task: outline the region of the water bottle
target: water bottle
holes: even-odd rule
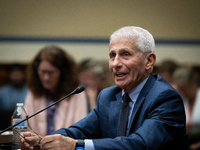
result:
[[[19,137],[21,135],[18,135],[22,132],[26,132],[27,130],[27,121],[25,121],[23,122],[18,125],[14,127],[13,132],[12,150],[20,150]],[[14,125],[25,119],[26,119],[27,114],[24,108],[23,107],[23,103],[18,103],[16,104],[17,106],[14,112],[13,113],[12,125]]]

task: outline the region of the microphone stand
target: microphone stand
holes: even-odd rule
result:
[[[7,128],[2,131],[0,131],[0,135],[6,131],[12,128],[13,127],[14,127],[27,120],[42,112],[47,109],[60,102],[70,96],[74,94],[77,94],[83,91],[84,91],[85,88],[83,87],[79,87],[77,88],[69,94],[57,101],[43,109],[32,115],[27,118],[22,120],[22,121],[19,122],[14,125]]]

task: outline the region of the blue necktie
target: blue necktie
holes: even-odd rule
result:
[[[131,100],[128,94],[126,93],[125,93],[122,98],[123,102],[122,100],[122,107],[120,113],[118,124],[117,136],[126,136],[126,132],[127,128],[128,120],[130,108],[129,107],[129,103]]]

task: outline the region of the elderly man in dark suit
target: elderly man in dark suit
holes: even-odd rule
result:
[[[182,100],[179,94],[162,78],[158,75],[154,75],[151,73],[156,60],[156,56],[154,52],[155,43],[152,35],[146,30],[139,27],[129,26],[131,27],[124,27],[114,32],[110,37],[109,54],[109,67],[114,79],[116,86],[109,87],[101,91],[98,97],[98,103],[96,108],[89,113],[87,117],[68,128],[64,128],[57,131],[52,135],[44,137],[40,142],[40,147],[37,146],[32,148],[49,149],[62,149],[73,150],[79,147],[86,150],[159,150],[179,150],[188,149],[187,134],[185,123],[185,113]],[[25,139],[21,138],[21,144],[23,149],[30,148],[29,144],[34,138],[38,138],[32,133],[23,133]]]

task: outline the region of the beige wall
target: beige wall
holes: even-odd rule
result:
[[[154,35],[155,39],[176,40],[195,40],[200,41],[200,0],[154,0],[150,1],[144,0],[101,0],[97,1],[93,0],[44,0],[40,1],[32,0],[8,0],[10,1],[0,0],[0,37],[29,37],[74,38],[103,38],[108,39],[111,33],[120,27],[130,25],[140,26],[150,31]],[[16,61],[27,62],[31,60],[38,50],[49,43],[42,43],[38,42],[34,43],[20,42],[9,43],[0,41],[0,62],[9,62]],[[200,54],[200,44],[196,45],[166,45],[160,44],[156,46],[157,61],[158,63],[164,59],[169,57],[175,59],[181,63],[197,64],[200,65],[200,61],[198,57]],[[86,57],[94,57],[100,59],[108,59],[108,44],[80,43],[53,43],[63,47],[79,61]]]
[[[196,45],[158,45],[156,46],[156,50],[155,52],[157,56],[157,59],[156,64],[158,64],[163,60],[168,58],[176,60],[179,63],[183,65],[187,64],[188,65],[196,65],[200,66],[200,46]],[[32,60],[33,56],[35,56],[38,51],[43,47],[49,45],[49,43],[1,43],[0,46],[0,63],[21,62],[26,63]],[[53,44],[64,48],[70,54],[74,57],[76,61],[80,61],[85,58],[91,57],[97,59],[101,59],[108,60],[108,45],[106,44],[93,44],[61,43],[55,43]]]

